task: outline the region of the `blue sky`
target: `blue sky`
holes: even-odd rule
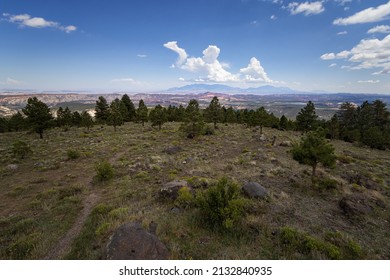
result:
[[[156,91],[192,83],[219,83],[246,88],[267,85],[288,87],[298,90],[322,90],[332,92],[390,93],[390,0],[322,0],[317,1],[253,0],[85,0],[49,0],[0,0],[0,88],[47,90],[83,90],[99,92],[116,91],[139,92]]]

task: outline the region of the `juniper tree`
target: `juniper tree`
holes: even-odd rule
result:
[[[27,121],[34,130],[39,134],[41,139],[43,138],[43,133],[45,129],[49,128],[53,117],[48,106],[43,102],[37,99],[37,97],[32,97],[28,99],[26,107],[21,111],[27,116]]]
[[[301,164],[308,165],[312,167],[312,184],[314,184],[315,180],[317,166],[320,162],[324,166],[329,167],[333,167],[335,163],[336,159],[334,152],[334,148],[331,144],[327,143],[325,137],[321,132],[315,131],[311,131],[304,136],[299,144],[295,144],[291,150],[293,157],[293,159],[297,161]]]

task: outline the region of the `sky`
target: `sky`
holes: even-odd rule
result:
[[[313,91],[390,94],[390,0],[314,0],[310,1],[262,0],[69,0],[0,0],[0,89],[26,89],[44,91],[149,92],[196,83],[221,84],[244,88],[270,85],[304,91]]]

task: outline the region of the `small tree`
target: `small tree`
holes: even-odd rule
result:
[[[203,117],[200,112],[198,100],[193,99],[191,100],[190,100],[188,105],[185,110],[184,123],[181,128],[187,135],[188,138],[193,138],[196,136],[201,134],[204,126]]]
[[[26,126],[26,120],[24,116],[18,111],[17,113],[12,115],[8,122],[8,128],[10,131],[14,131],[18,132],[20,130],[24,129]]]
[[[144,123],[148,121],[148,110],[143,100],[141,99],[139,102],[138,108],[136,113],[137,115],[137,120],[142,123],[142,126],[144,126]]]
[[[29,145],[26,143],[20,140],[17,140],[14,144],[13,142],[12,151],[14,155],[14,156],[18,157],[21,159],[25,158],[25,156],[31,153],[32,153],[32,151]]]
[[[318,163],[320,163],[326,167],[330,167],[334,166],[336,159],[334,152],[334,148],[331,144],[327,143],[325,138],[321,132],[315,131],[317,132],[310,132],[302,138],[300,143],[293,146],[292,151],[293,159],[297,161],[301,164],[308,165],[312,167],[312,183],[314,184],[315,180],[316,170]]]
[[[127,115],[123,115],[124,120],[124,121],[128,122],[129,121],[134,121],[136,117],[136,111],[135,107],[133,103],[127,94],[124,94],[121,99],[121,101],[127,110],[127,112],[126,110]],[[123,112],[121,113],[123,114]]]
[[[93,124],[93,120],[91,116],[87,111],[83,111],[81,114],[81,125],[82,127],[86,127],[89,131],[90,129],[90,128]]]
[[[95,118],[97,122],[102,123],[106,123],[107,120],[109,115],[109,106],[106,99],[102,96],[99,96],[98,100],[96,101],[95,112]]]
[[[110,105],[109,112],[107,120],[107,123],[113,126],[114,128],[115,133],[116,131],[117,126],[119,126],[123,124],[123,118],[121,112],[121,102],[117,97],[116,99],[112,101]]]
[[[157,105],[150,113],[150,119],[152,123],[152,126],[158,126],[159,130],[161,130],[161,126],[167,121],[167,116],[166,111],[161,105]]]
[[[221,122],[223,116],[223,112],[221,109],[221,105],[220,105],[218,97],[214,96],[209,105],[205,110],[205,117],[207,121],[208,122],[212,122],[214,125],[214,129],[218,128],[217,127],[217,123],[220,122]]]
[[[315,129],[318,117],[316,114],[314,105],[310,100],[305,107],[301,109],[296,118],[296,121],[298,130],[305,132],[310,131]]]
[[[37,97],[33,97],[28,99],[26,107],[22,110],[24,114],[25,114],[30,125],[34,128],[35,132],[39,133],[41,139],[43,138],[43,134],[44,130],[48,128],[53,118],[53,117],[48,106],[43,102],[37,99]]]

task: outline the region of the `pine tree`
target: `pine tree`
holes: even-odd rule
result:
[[[314,105],[310,100],[305,107],[301,109],[296,118],[296,122],[298,130],[305,132],[310,131],[315,129],[316,127],[318,117],[316,114]]]
[[[200,112],[198,100],[193,99],[191,100],[190,100],[188,105],[185,110],[184,123],[181,128],[187,135],[187,138],[193,138],[196,136],[201,134],[204,126],[203,118]]]
[[[28,123],[34,128],[35,132],[39,133],[41,139],[43,138],[43,134],[44,130],[50,127],[50,124],[53,118],[53,117],[48,106],[43,102],[37,99],[37,97],[33,97],[28,99],[26,107],[22,110],[25,115],[26,115]]]
[[[288,128],[288,121],[287,117],[284,116],[286,115],[282,115],[279,122],[279,129],[283,130],[287,130]]]
[[[81,114],[81,125],[82,127],[86,127],[89,131],[91,126],[92,128],[93,123],[93,120],[91,116],[87,111],[83,111]]]
[[[106,123],[109,115],[109,106],[106,99],[102,96],[99,96],[98,100],[96,101],[95,112],[95,118],[98,123],[102,123],[102,124]]]
[[[24,116],[18,111],[17,113],[12,115],[10,119],[8,121],[8,130],[18,132],[19,130],[23,130],[26,126],[26,120]]]
[[[136,117],[136,111],[135,107],[133,103],[127,94],[126,94],[122,96],[121,100],[124,106],[126,107],[127,111],[127,115],[123,115],[124,121],[128,122],[129,121],[134,121]],[[122,111],[122,115],[124,112],[125,111]]]
[[[4,133],[8,131],[8,120],[4,117],[0,117],[0,133]]]
[[[335,114],[327,123],[328,132],[330,137],[330,139],[337,139],[339,136],[339,121],[337,115]]]
[[[254,120],[254,124],[260,126],[260,134],[264,133],[263,132],[263,128],[267,123],[269,120],[269,115],[267,111],[266,111],[264,107],[260,107],[255,111],[253,116]]]
[[[207,122],[212,122],[214,125],[214,129],[218,128],[217,127],[217,123],[222,121],[222,112],[218,97],[214,96],[209,105],[206,109],[205,112],[205,117]]]
[[[64,110],[61,106],[57,111],[57,119],[56,119],[58,127],[65,126],[70,126],[72,123],[72,113],[70,109],[69,109],[67,105]]]
[[[138,121],[142,123],[142,126],[144,126],[144,123],[148,121],[148,110],[143,100],[141,99],[139,102],[138,108],[136,112],[137,118]]]
[[[326,142],[324,135],[320,132],[315,131],[311,131],[304,136],[299,144],[293,146],[292,151],[293,159],[297,161],[301,164],[308,165],[312,167],[312,183],[314,184],[315,180],[316,170],[318,163],[320,163],[324,166],[329,167],[333,167],[336,161],[336,157],[334,153],[334,147],[330,144]]]
[[[72,120],[71,122],[73,126],[75,126],[80,127],[81,125],[82,119],[81,115],[78,111],[74,111],[72,114]]]
[[[108,124],[113,126],[114,128],[115,133],[116,131],[117,126],[119,126],[123,124],[123,118],[121,112],[121,102],[117,97],[116,99],[112,101],[110,105],[109,112],[108,116],[107,121]]]
[[[167,121],[167,118],[166,109],[164,108],[160,105],[156,105],[156,106],[150,113],[150,119],[152,123],[152,126],[158,126],[158,129],[161,130],[161,126]]]
[[[235,123],[237,122],[237,118],[236,114],[231,106],[227,108],[226,112],[226,116],[225,118],[227,123]]]

